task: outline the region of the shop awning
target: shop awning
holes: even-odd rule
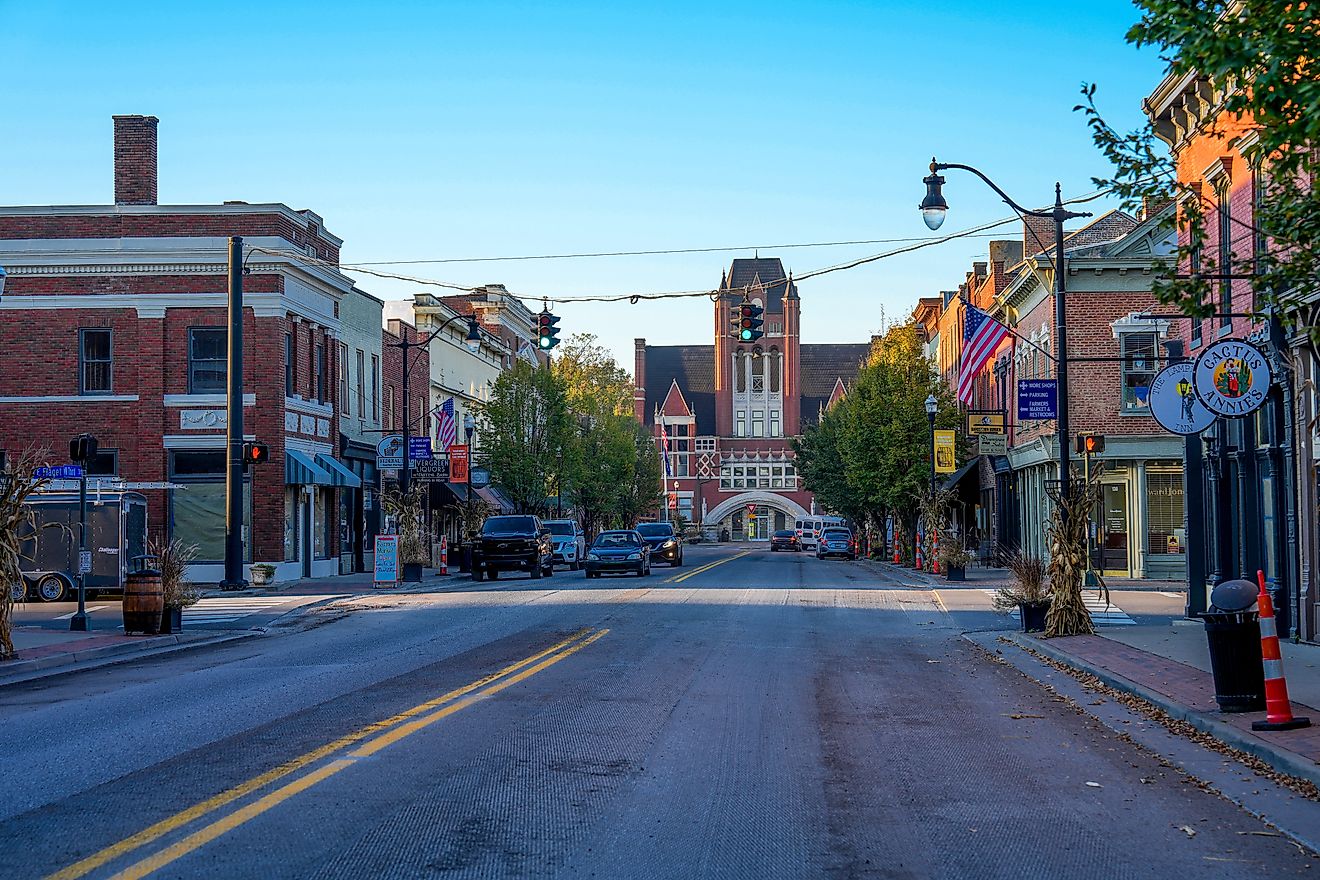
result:
[[[362,484],[359,477],[332,456],[325,454],[316,454],[315,460],[329,475],[333,485],[348,488],[360,488]]]
[[[974,457],[943,481],[942,488],[947,491],[952,490],[970,474],[976,471],[980,458]]]
[[[433,505],[443,506],[464,503],[467,499],[467,488],[465,484],[433,483],[430,486],[430,498]]]
[[[479,496],[497,512],[501,514],[513,513],[514,506],[501,494],[492,487],[485,487],[483,488],[475,488],[474,491]]]
[[[285,447],[285,470],[286,484],[293,485],[333,485],[333,479],[327,471],[306,454]]]

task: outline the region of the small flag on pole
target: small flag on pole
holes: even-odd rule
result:
[[[455,416],[455,401],[452,396],[434,410],[437,421],[437,444],[442,452],[448,452],[449,448],[457,442],[457,426]]]

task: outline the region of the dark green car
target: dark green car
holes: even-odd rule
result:
[[[601,532],[588,550],[585,563],[587,578],[595,578],[605,573],[633,573],[641,577],[650,573],[650,547],[638,532],[633,529]]]

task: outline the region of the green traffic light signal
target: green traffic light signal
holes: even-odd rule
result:
[[[560,318],[547,311],[543,311],[538,316],[537,324],[538,328],[538,346],[543,350],[549,350],[562,341],[557,338],[560,331],[556,325],[560,322]]]

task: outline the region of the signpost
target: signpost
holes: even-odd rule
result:
[[[995,434],[1005,434],[1005,413],[1001,411],[969,411],[967,415],[968,435]]]
[[[978,452],[982,455],[1007,455],[1007,439],[1004,433],[982,433],[978,436]]]
[[[411,436],[409,439],[409,455],[410,461],[416,462],[427,461],[433,459],[431,440],[429,436]]]
[[[391,588],[397,586],[399,581],[398,544],[399,539],[397,535],[376,535],[375,542],[374,582],[375,588]]]
[[[403,439],[401,434],[391,434],[384,437],[378,442],[376,451],[377,461],[377,469],[382,470],[398,470],[403,468]]]
[[[1018,381],[1018,421],[1058,419],[1058,385],[1056,379],[1024,379]]]
[[[1216,418],[1215,413],[1208,409],[1197,396],[1193,381],[1194,364],[1188,360],[1166,366],[1152,381],[1148,398],[1151,416],[1168,432],[1185,436],[1198,434],[1210,426]]]
[[[956,471],[956,431],[947,429],[938,429],[934,431],[935,455],[935,473],[952,473]]]
[[[464,444],[456,444],[449,447],[449,482],[456,483],[467,483],[469,478],[469,469],[470,463],[468,446]]]

